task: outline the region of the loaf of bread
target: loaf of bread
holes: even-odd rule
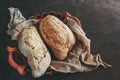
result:
[[[49,66],[51,61],[51,58],[49,52],[46,47],[41,38],[39,34],[34,26],[29,26],[31,27],[26,27],[20,35],[18,41],[18,47],[22,54],[26,57],[27,57],[28,61],[28,63],[32,71],[33,78],[34,77],[39,77],[43,75]]]
[[[40,21],[40,24],[39,29],[41,34],[43,38],[47,44],[51,49],[53,52],[55,56],[58,60],[64,60],[67,56],[68,52],[71,50],[74,45],[76,41],[76,40],[72,32],[68,27],[67,25],[66,25],[60,20],[56,17],[51,15],[48,15]]]

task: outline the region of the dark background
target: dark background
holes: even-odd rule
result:
[[[0,80],[120,80],[120,0],[4,0],[2,1],[0,0]],[[8,63],[8,58],[7,60],[8,54],[8,53],[6,50],[6,46],[9,44],[10,40],[10,35],[9,37],[6,33],[7,29],[7,25],[10,19],[10,16],[8,11],[7,8],[11,6],[16,7],[20,9],[24,16],[27,18],[38,13],[41,13],[45,11],[50,11],[52,10],[64,13],[64,12],[68,11],[69,12],[73,15],[78,17],[80,19],[83,26],[84,31],[88,34],[87,35],[91,40],[91,50],[93,54],[95,54],[99,53],[102,55],[102,59],[106,62],[114,66],[112,67],[114,68],[103,69],[105,68],[100,67],[93,71],[89,72],[78,73],[72,74],[61,74],[59,73],[52,76],[45,76],[35,79],[31,76],[31,72],[26,75],[22,77],[18,74],[18,72],[11,67]]]

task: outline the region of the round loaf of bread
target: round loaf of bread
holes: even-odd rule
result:
[[[65,24],[60,20],[56,17],[51,15],[47,15],[45,18],[41,19],[39,29],[41,34],[43,38],[47,44],[52,50],[55,56],[58,60],[64,60],[67,56],[68,52],[71,50],[74,45],[76,41],[76,40],[73,33],[72,32],[68,27],[66,24]]]
[[[34,77],[39,77],[43,75],[49,66],[51,61],[51,59],[50,54],[45,45],[43,42],[43,41],[40,36],[38,32],[37,33],[37,29],[33,26],[32,26],[25,28],[23,31],[20,35],[18,41],[18,47],[22,54],[26,57],[27,57],[28,61],[28,63],[32,71],[33,78]]]

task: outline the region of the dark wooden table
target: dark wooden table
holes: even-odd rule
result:
[[[120,0],[4,0],[2,1],[0,0],[0,80],[120,80]],[[52,76],[45,76],[35,79],[31,76],[31,72],[26,75],[22,77],[17,73],[17,71],[12,68],[8,63],[8,58],[7,60],[8,54],[6,47],[9,44],[10,38],[11,37],[6,34],[7,29],[7,25],[10,19],[9,13],[7,9],[7,8],[11,6],[16,7],[20,9],[23,14],[26,18],[30,17],[31,15],[35,15],[36,13],[40,13],[46,11],[56,11],[61,12],[63,13],[67,11],[71,13],[72,15],[76,16],[80,19],[83,26],[83,28],[87,35],[91,40],[91,50],[93,54],[95,54],[99,53],[102,55],[102,59],[106,62],[114,66],[112,67],[114,68],[103,69],[105,68],[100,67],[93,71],[89,72],[78,73],[72,74],[61,74],[59,73]]]

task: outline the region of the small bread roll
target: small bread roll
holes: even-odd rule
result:
[[[51,15],[49,15],[47,16],[40,21],[40,24],[39,29],[41,34],[43,38],[47,44],[52,50],[55,56],[58,60],[64,60],[67,56],[68,52],[71,50],[74,45],[76,41],[76,40],[72,32],[68,27],[67,25],[66,25],[60,20],[56,17]]]
[[[20,35],[18,41],[18,47],[22,54],[26,57],[27,57],[29,66],[31,67],[33,77],[39,77],[43,75],[49,66],[51,61],[51,58],[49,52],[46,47],[41,38],[39,34],[34,26],[30,26],[30,27],[25,28],[21,34]]]

